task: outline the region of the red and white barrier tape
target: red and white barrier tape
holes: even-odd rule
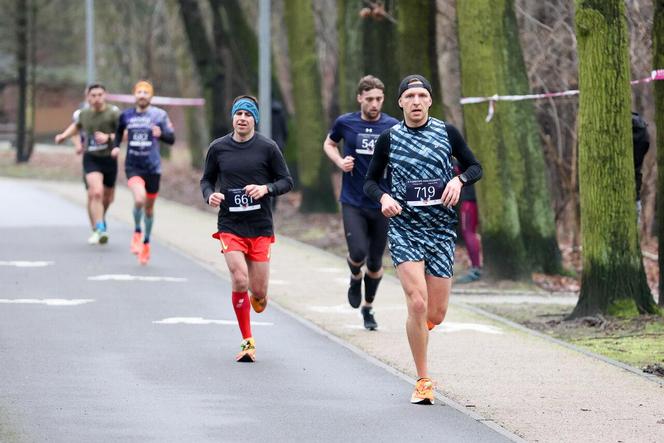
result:
[[[199,107],[204,106],[205,102],[204,98],[179,98],[169,97],[153,96],[151,102],[152,104],[157,105],[186,106],[190,106]],[[106,98],[111,101],[123,103],[135,103],[135,96],[127,94],[106,94]]]
[[[489,109],[485,121],[488,122],[492,119],[495,111],[495,102],[500,101],[515,101],[539,99],[561,97],[578,95],[580,90],[567,90],[569,91],[536,94],[516,95],[507,95],[501,96],[497,94],[489,97],[471,97],[463,98],[459,101],[462,105],[489,102]],[[633,85],[643,83],[647,83],[658,80],[664,80],[664,69],[652,70],[651,76],[641,79],[629,82]]]

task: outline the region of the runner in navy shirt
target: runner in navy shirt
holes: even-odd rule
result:
[[[377,328],[372,306],[378,286],[383,274],[382,259],[387,240],[387,219],[382,215],[379,204],[366,196],[363,191],[364,181],[379,134],[399,122],[395,119],[381,112],[384,98],[384,84],[376,77],[368,75],[360,80],[357,90],[357,100],[360,106],[360,111],[343,115],[337,118],[323,145],[325,153],[343,173],[342,186],[340,198],[346,239],[349,253],[347,259],[351,274],[348,292],[348,301],[352,307],[358,308],[362,301],[362,282],[364,278],[365,288],[364,305],[361,310],[365,328],[372,330]],[[384,178],[379,185],[387,192],[389,188]],[[339,150],[339,143],[343,139],[343,158]],[[367,271],[363,278],[362,267],[366,264]]]
[[[138,256],[139,263],[143,265],[147,264],[150,258],[150,235],[154,219],[154,206],[159,190],[161,170],[160,141],[170,144],[174,144],[175,138],[172,124],[165,110],[150,105],[153,94],[153,87],[148,81],[139,81],[134,87],[134,93],[136,100],[136,107],[125,110],[121,115],[115,144],[119,146],[125,132],[127,132],[127,153],[125,161],[125,172],[128,179],[128,185],[133,194],[135,203],[133,213],[135,224],[135,229],[130,246],[130,251]],[[144,218],[145,230],[142,230],[141,222]]]

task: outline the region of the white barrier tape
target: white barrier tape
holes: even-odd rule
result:
[[[489,107],[486,119],[484,120],[487,122],[491,121],[495,112],[495,102],[500,101],[517,101],[538,99],[562,97],[574,96],[579,94],[579,90],[567,90],[567,91],[548,93],[517,95],[505,95],[501,96],[496,94],[489,97],[473,97],[461,98],[460,103],[461,105],[489,102]],[[652,70],[650,76],[642,79],[636,80],[630,82],[632,85],[660,80],[664,80],[664,69]]]
[[[157,105],[186,106],[200,107],[205,105],[205,100],[202,98],[179,98],[169,97],[153,96],[151,102],[152,104]],[[127,94],[106,94],[106,98],[111,101],[123,103],[135,103],[135,96]]]

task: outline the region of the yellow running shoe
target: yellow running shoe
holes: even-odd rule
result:
[[[139,232],[134,232],[131,240],[130,249],[131,253],[137,255],[141,252],[142,248],[142,234]]]
[[[434,405],[434,384],[432,380],[428,378],[420,378],[417,382],[413,393],[411,397],[411,404]]]
[[[252,293],[249,297],[250,299],[251,305],[254,310],[256,313],[260,313],[264,311],[267,305],[268,301],[267,296],[261,299],[256,298]]]
[[[142,249],[138,257],[139,263],[142,265],[146,265],[148,262],[150,258],[150,244],[148,243],[144,243],[142,247]]]
[[[236,362],[255,362],[255,354],[256,352],[254,339],[250,337],[251,338],[244,339],[241,343],[241,350],[236,356]]]

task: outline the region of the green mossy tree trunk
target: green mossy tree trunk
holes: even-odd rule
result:
[[[206,116],[213,138],[220,137],[231,131],[230,107],[232,100],[235,96],[243,94],[256,94],[257,76],[257,37],[248,25],[237,0],[222,1],[218,0],[208,0],[210,17],[205,16],[200,3],[196,0],[178,0],[180,12],[185,32],[201,83],[201,87],[206,103]],[[208,37],[207,27],[211,27],[211,38]]]
[[[633,175],[633,158],[630,121],[631,95],[629,78],[628,38],[623,0],[577,0],[575,17],[579,57],[580,104],[579,109],[579,178],[583,256],[583,267],[580,298],[570,318],[603,313],[625,316],[656,312],[656,307],[648,286],[639,247],[635,206],[635,189]]]
[[[316,46],[315,27],[311,0],[286,0],[285,16],[288,32],[289,49],[294,97],[296,125],[294,125],[296,142],[298,149],[297,158],[299,183],[302,194],[301,212],[336,212],[337,208],[331,181],[330,162],[324,160],[324,153],[320,146],[326,135],[325,121],[322,103]]]
[[[377,20],[372,18],[361,19],[362,45],[362,50],[360,54],[361,68],[362,72],[360,76],[371,74],[381,79],[385,86],[385,99],[382,111],[398,119],[402,118],[402,111],[398,108],[396,95],[400,79],[399,60],[394,56],[397,52],[397,25],[386,19]],[[394,15],[397,0],[385,0],[383,3],[387,12]],[[366,6],[364,1],[357,1],[356,14],[362,6]],[[359,80],[359,76],[352,87],[354,95],[356,85]]]
[[[664,306],[664,81],[654,82],[655,98],[655,116],[657,139],[656,137],[657,155],[657,168],[658,172],[657,183],[657,223],[659,254],[659,306]],[[656,69],[664,69],[664,0],[654,0],[654,16],[652,33],[653,47],[653,67]]]
[[[397,29],[398,40],[397,47],[399,78],[411,74],[421,74],[431,82],[433,92],[433,103],[429,113],[432,117],[443,119],[442,91],[439,85],[436,46],[436,0],[401,0],[397,2],[396,13],[398,22]]]
[[[515,158],[521,164],[514,164],[512,182],[515,187],[522,236],[527,258],[533,270],[542,271],[549,274],[559,274],[562,270],[562,259],[557,240],[555,220],[547,176],[547,171],[535,113],[535,108],[532,101],[519,101],[517,102],[500,102],[500,108],[502,131],[506,143],[516,149],[520,155]],[[519,37],[517,20],[514,11],[514,0],[506,0],[503,5],[502,22],[505,61],[496,67],[501,76],[498,93],[509,95],[526,93],[530,88]]]
[[[496,278],[518,279],[524,277],[530,269],[523,240],[516,193],[513,181],[519,171],[523,161],[518,147],[510,144],[504,132],[509,126],[509,113],[504,112],[501,102],[492,120],[486,123],[487,104],[465,105],[464,110],[464,120],[468,142],[483,166],[483,177],[476,186],[478,193],[478,203],[482,224],[482,243],[485,269],[490,276]],[[457,3],[457,12],[460,48],[462,87],[463,96],[487,96],[503,91],[505,87],[504,71],[505,55],[503,20],[502,15],[506,5],[505,0],[465,0]]]
[[[358,11],[359,11],[363,4],[362,0],[339,0],[338,5],[338,20],[339,50],[338,77],[339,106],[342,113],[354,112],[358,106],[356,99],[356,86],[360,78],[364,75],[362,39],[363,35]]]

